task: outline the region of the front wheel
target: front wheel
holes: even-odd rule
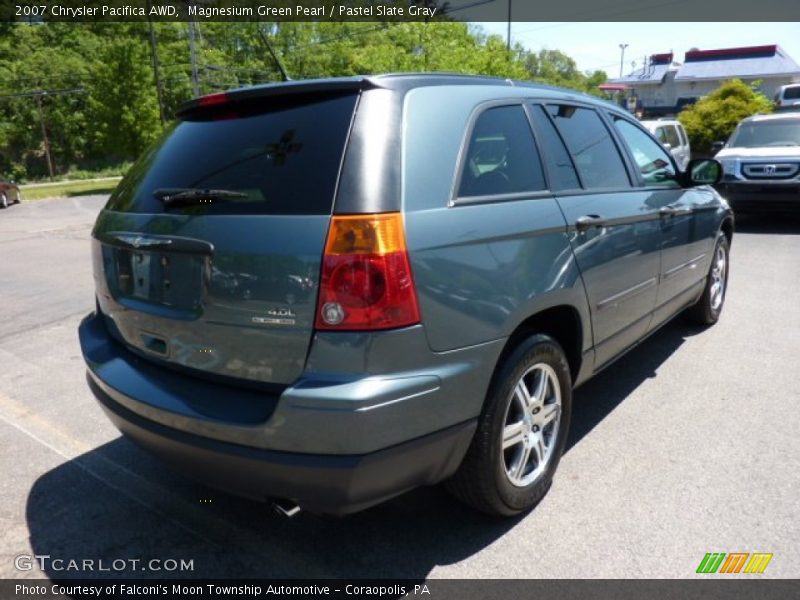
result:
[[[9,205],[8,199],[5,193],[0,192],[0,208],[4,209],[8,207]]]
[[[512,516],[535,506],[548,491],[565,446],[570,422],[572,393],[570,370],[563,350],[556,341],[546,335],[533,335],[522,342],[504,361],[492,383],[475,436],[462,465],[446,486],[456,497],[474,508],[491,515]]]
[[[724,232],[719,232],[716,242],[711,264],[703,293],[698,302],[686,311],[686,315],[691,321],[700,325],[713,325],[718,321],[723,308],[727,290],[728,277],[730,268],[729,262],[730,244]]]

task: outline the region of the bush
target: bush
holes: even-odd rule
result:
[[[696,103],[686,108],[677,116],[684,126],[690,139],[693,151],[698,154],[708,154],[714,141],[726,141],[739,122],[752,114],[773,112],[773,104],[767,97],[739,79],[734,79],[725,83],[712,93],[702,98]]]

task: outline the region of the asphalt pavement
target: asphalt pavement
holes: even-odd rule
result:
[[[512,520],[490,520],[458,504],[439,488],[420,489],[347,519],[321,518],[304,513],[290,520],[272,513],[268,506],[227,496],[181,478],[119,436],[87,389],[76,333],[79,320],[94,307],[88,238],[91,225],[105,198],[96,196],[26,203],[0,212],[0,498],[0,578],[92,576],[182,577],[625,578],[690,578],[706,552],[768,552],[774,555],[762,577],[800,577],[800,218],[741,220],[733,242],[731,280],[722,321],[706,331],[675,321],[577,391],[570,442],[549,495],[533,512]],[[79,572],[68,570],[69,560],[115,561],[122,570]],[[192,561],[193,570],[165,572],[171,561]],[[26,571],[28,555],[50,555]]]

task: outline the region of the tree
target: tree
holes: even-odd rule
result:
[[[143,40],[124,38],[112,42],[107,46],[93,81],[90,105],[97,128],[97,143],[107,154],[121,159],[138,155],[155,139],[160,131],[159,111],[155,95],[147,48]]]
[[[689,135],[693,150],[699,153],[709,153],[713,142],[727,139],[741,120],[756,113],[768,113],[773,111],[772,102],[764,95],[755,89],[756,83],[751,86],[738,79],[732,79],[681,112],[678,117]]]

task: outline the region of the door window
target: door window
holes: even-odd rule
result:
[[[675,127],[671,125],[664,128],[665,132],[665,142],[671,146],[671,148],[678,148],[681,144]]]
[[[680,187],[676,177],[676,171],[670,156],[663,147],[652,140],[642,129],[625,119],[615,118],[614,122],[616,127],[632,155],[646,185],[651,186],[674,188]]]
[[[478,117],[472,130],[459,186],[459,197],[469,197],[540,191],[546,189],[541,163],[527,118],[521,105],[489,108]]]
[[[580,185],[573,163],[557,131],[541,106],[532,106],[532,116],[537,132],[543,147],[547,149],[545,156],[554,171],[554,189],[566,190],[579,189]]]
[[[623,161],[613,140],[598,114],[594,110],[567,105],[548,105],[548,109],[572,156],[584,187],[589,189],[630,187],[630,182]]]

